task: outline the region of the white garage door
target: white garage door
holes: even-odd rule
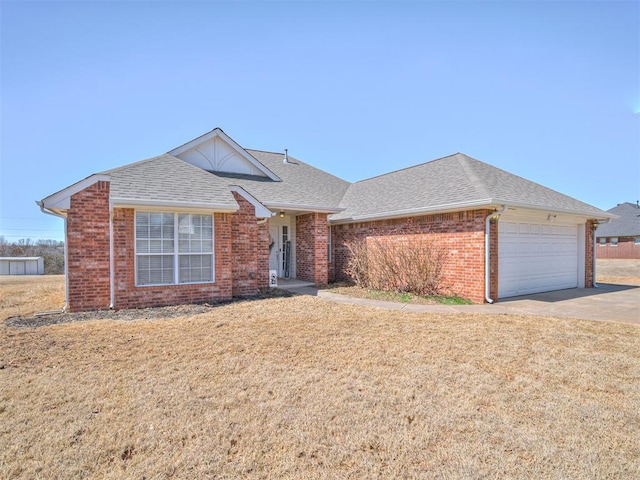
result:
[[[499,225],[499,273],[498,278],[499,284],[498,293],[499,298],[577,287],[578,283],[578,226],[574,224],[538,223],[525,220],[500,220]]]

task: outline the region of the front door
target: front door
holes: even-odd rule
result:
[[[290,236],[289,225],[283,224],[278,225],[270,225],[270,270],[276,270],[278,273],[278,277],[285,278],[289,278],[291,273],[291,240]]]

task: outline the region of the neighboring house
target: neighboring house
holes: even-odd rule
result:
[[[352,184],[284,154],[244,149],[218,128],[163,155],[95,174],[37,202],[44,212],[64,217],[66,237],[67,305],[71,311],[140,307],[220,300],[253,293],[269,284],[269,270],[276,270],[279,275],[321,284],[346,278],[347,241],[377,236],[406,241],[426,235],[445,246],[449,253],[445,269],[445,282],[452,292],[479,302],[546,290],[593,286],[593,232],[598,222],[614,217],[594,207],[461,154],[457,154]]]
[[[606,212],[620,217],[611,220],[607,223],[599,225],[596,232],[597,242],[596,254],[597,258],[640,259],[640,205],[627,202],[615,206]]]
[[[44,275],[44,262],[43,257],[0,257],[0,275]]]

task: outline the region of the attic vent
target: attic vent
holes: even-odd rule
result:
[[[290,162],[289,163],[288,153],[288,149],[285,148],[284,151],[284,158],[283,163],[285,164],[289,164]]]

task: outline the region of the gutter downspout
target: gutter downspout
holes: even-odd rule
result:
[[[490,304],[494,304],[494,299],[490,298],[490,223],[491,219],[495,217],[496,221],[507,209],[507,205],[503,205],[501,210],[493,212],[486,217],[485,222],[485,300]]]
[[[593,230],[593,243],[592,266],[592,278],[593,288],[600,288],[596,281],[596,247],[597,249],[596,238],[597,240],[596,234],[597,226],[605,224],[610,222],[612,220],[609,218],[601,222],[596,219],[595,223],[596,227]]]
[[[114,310],[114,298],[115,294],[114,289],[114,253],[113,230],[113,206],[111,200],[109,202],[109,240],[110,256],[109,260],[110,280],[110,301],[109,310]]]
[[[36,203],[40,208],[42,213],[54,216],[60,218],[64,219],[64,233],[65,237],[64,248],[64,263],[65,285],[65,304],[62,309],[63,313],[67,311],[69,303],[68,273],[68,249],[67,226],[67,220],[66,216],[61,214],[46,210],[43,201],[36,201]]]

